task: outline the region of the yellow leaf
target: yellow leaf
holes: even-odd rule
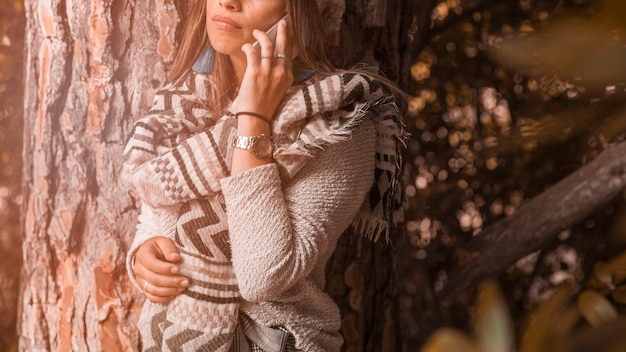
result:
[[[483,352],[501,352],[512,351],[513,343],[513,329],[508,307],[503,297],[499,287],[495,281],[487,281],[482,286],[476,304],[476,317],[474,324],[479,342]]]
[[[584,327],[571,334],[568,340],[569,347],[567,351],[572,352],[621,352],[626,351],[626,334],[623,333],[626,331],[626,317],[622,317],[618,319],[607,323],[599,327]]]
[[[626,269],[618,269],[613,272],[613,284],[620,284],[625,282],[626,280]]]
[[[626,281],[626,251],[625,250],[608,262],[599,261],[594,264],[594,277],[612,291],[616,287],[614,286]]]
[[[602,25],[597,21],[571,18],[557,22],[547,29],[533,34],[506,40],[499,44],[498,48],[492,51],[495,59],[502,65],[516,69],[526,69],[530,68],[549,73],[556,72],[560,77],[579,81],[591,88],[603,88],[626,79],[626,49],[622,40],[611,30]]]
[[[610,289],[614,289],[612,271],[611,265],[603,261],[599,261],[594,264],[594,278],[596,279],[605,286]]]
[[[456,329],[450,328],[440,328],[431,335],[424,346],[422,347],[421,352],[448,352],[452,351],[459,352],[478,352],[476,345],[468,335]]]
[[[626,286],[620,286],[612,293],[612,297],[615,302],[622,305],[626,305]]]
[[[520,352],[533,352],[542,351],[559,352],[566,351],[566,337],[576,323],[579,319],[579,314],[577,310],[569,306],[572,293],[572,286],[563,286],[555,291],[550,298],[538,306],[529,316],[524,333],[520,349]]]
[[[618,314],[614,306],[603,296],[594,291],[586,290],[579,295],[577,305],[580,312],[592,326],[598,326],[607,322],[618,318]]]
[[[622,251],[621,253],[610,260],[608,264],[610,265],[611,270],[615,271],[619,270],[626,271],[626,251]]]
[[[626,2],[622,0],[603,0],[603,5],[600,11],[599,15],[601,20],[605,21],[610,27],[608,28],[619,28],[626,29],[626,23],[624,20],[624,15],[626,12]]]

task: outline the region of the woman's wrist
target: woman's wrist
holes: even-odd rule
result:
[[[242,116],[249,116],[254,117],[260,119],[264,121],[269,125],[271,125],[273,121],[272,120],[271,118],[267,116],[260,113],[248,111],[240,111],[235,114],[236,119]]]
[[[264,134],[269,136],[271,133],[271,126],[269,122],[262,118],[243,113],[237,113],[237,129],[238,135],[257,135]]]

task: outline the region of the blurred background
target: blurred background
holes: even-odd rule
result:
[[[405,160],[404,178],[408,203],[405,241],[399,244],[402,261],[399,306],[404,339],[429,351],[567,351],[575,336],[579,351],[624,351],[624,305],[626,301],[626,209],[623,193],[616,194],[612,201],[547,243],[542,249],[529,254],[478,291],[456,297],[451,304],[442,304],[438,297],[459,261],[458,248],[491,225],[515,213],[521,206],[596,157],[609,144],[623,142],[626,129],[626,20],[626,4],[620,0],[446,0],[416,2],[426,13],[429,25],[406,34],[415,37],[410,75],[393,78],[399,82],[411,78],[404,86],[410,96],[407,121],[412,137]],[[17,350],[15,335],[18,279],[21,258],[20,195],[24,10],[21,0],[0,2],[0,351]],[[609,345],[607,336],[619,342]],[[385,55],[374,48],[374,56]]]
[[[18,283],[22,256],[20,218],[19,210],[22,202],[20,188],[22,128],[23,93],[23,45],[25,25],[23,2],[8,0],[0,3],[0,351],[17,351],[16,332]]]

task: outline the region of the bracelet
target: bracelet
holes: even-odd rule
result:
[[[237,118],[241,115],[247,115],[259,118],[271,125],[273,120],[264,115],[258,113],[252,112],[248,112],[242,111],[244,112],[237,112],[235,115],[236,119]]]

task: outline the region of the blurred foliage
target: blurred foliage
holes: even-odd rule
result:
[[[402,289],[403,326],[417,335],[433,334],[429,342],[454,343],[447,351],[475,351],[481,339],[480,329],[471,337],[460,332],[476,324],[478,310],[472,305],[474,293],[468,292],[450,306],[440,305],[418,285],[428,282],[436,293],[446,284],[448,273],[456,266],[456,248],[488,226],[513,213],[523,204],[595,157],[606,144],[623,141],[626,130],[626,23],[623,19],[626,3],[620,0],[521,0],[511,1],[441,0],[435,4],[422,48],[411,69],[414,84],[409,103],[412,139],[405,165],[405,185],[408,198],[407,231],[411,248]],[[626,288],[616,288],[610,295],[594,288],[579,294],[588,279],[594,276],[594,268],[622,251],[626,244],[626,208],[623,195],[589,219],[580,219],[580,226],[564,231],[543,249],[524,258],[497,278],[510,317],[501,321],[502,329],[510,324],[514,339],[491,342],[501,347],[519,337],[527,311],[543,302],[560,299],[556,289],[567,282],[571,291],[563,296],[579,295],[582,307],[591,306],[597,309],[576,311],[590,319],[601,319],[626,295]],[[572,316],[572,307],[563,303],[552,333],[564,334],[580,324]],[[521,345],[522,351],[555,351],[559,349],[535,349]],[[418,337],[408,336],[418,346],[425,342]],[[459,336],[452,341],[441,337],[447,334]],[[491,351],[497,347],[482,346],[483,350]]]
[[[17,319],[17,298],[19,275],[21,264],[21,233],[19,220],[21,177],[21,156],[23,101],[23,46],[25,21],[23,1],[2,1],[0,5],[0,225],[0,284],[0,351],[17,351],[16,323]]]
[[[611,352],[624,351],[626,347],[626,314],[618,314],[618,309],[625,312],[621,293],[626,287],[626,250],[609,262],[597,265],[586,289],[572,303],[573,288],[570,283],[562,285],[545,301],[539,304],[523,317],[525,323],[519,335],[519,348],[515,347],[514,327],[511,323],[512,317],[498,284],[494,280],[482,284],[475,307],[475,316],[473,323],[475,333],[471,335],[454,328],[442,328],[433,334],[422,348],[421,352],[511,352],[515,351],[526,352],[570,352]]]

